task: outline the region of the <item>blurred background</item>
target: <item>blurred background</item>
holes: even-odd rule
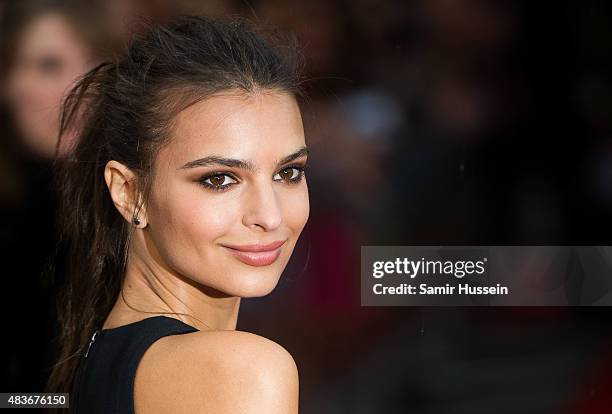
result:
[[[243,300],[238,329],[254,332],[279,342],[293,354],[301,373],[300,406],[302,413],[609,413],[612,407],[612,311],[607,308],[371,308],[359,306],[360,245],[491,244],[611,245],[612,217],[612,3],[604,1],[400,0],[268,0],[143,0],[55,1],[0,0],[0,251],[2,255],[2,326],[0,391],[42,392],[54,354],[52,338],[57,334],[53,303],[61,272],[53,278],[55,196],[50,187],[50,162],[56,140],[60,99],[77,76],[119,52],[144,19],[165,22],[181,14],[244,15],[261,26],[297,35],[307,60],[308,99],[301,103],[311,157],[308,178],[311,201],[311,217],[278,288],[266,298]]]

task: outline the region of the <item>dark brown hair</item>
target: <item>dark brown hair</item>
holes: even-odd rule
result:
[[[151,172],[158,150],[168,142],[173,119],[181,110],[218,92],[236,90],[248,93],[260,89],[274,89],[301,96],[300,74],[303,62],[292,37],[286,47],[275,46],[244,20],[235,18],[229,21],[213,20],[201,17],[184,17],[167,25],[155,26],[132,40],[124,57],[113,63],[104,63],[87,73],[75,86],[64,102],[60,135],[74,129],[78,131],[75,147],[62,159],[56,159],[56,182],[60,198],[58,219],[60,242],[67,245],[65,284],[57,301],[61,332],[59,342],[60,352],[47,385],[48,392],[70,392],[80,356],[84,350],[93,331],[103,323],[119,295],[125,271],[133,227],[116,210],[104,180],[104,168],[109,160],[115,160],[127,166],[136,174],[141,206],[146,200],[151,187]]]

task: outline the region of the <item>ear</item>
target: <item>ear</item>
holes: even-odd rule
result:
[[[136,217],[136,213],[137,202],[141,199],[137,187],[136,175],[126,166],[112,159],[106,164],[104,172],[104,178],[114,204],[119,212],[129,223],[134,225],[133,218],[138,217],[140,223],[137,227],[143,228],[147,226],[146,211],[144,205]]]

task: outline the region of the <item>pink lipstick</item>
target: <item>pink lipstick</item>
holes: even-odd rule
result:
[[[275,262],[281,254],[281,247],[287,240],[281,240],[268,244],[236,245],[221,245],[228,249],[237,259],[246,264],[253,266],[266,266]]]

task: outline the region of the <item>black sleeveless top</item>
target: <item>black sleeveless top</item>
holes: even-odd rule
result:
[[[87,349],[81,357],[70,397],[70,412],[80,414],[110,413],[119,414],[134,414],[134,383],[137,366],[145,351],[157,340],[166,336],[183,334],[198,331],[197,329],[177,319],[164,316],[155,316],[136,322],[110,329],[98,330],[93,334]]]

